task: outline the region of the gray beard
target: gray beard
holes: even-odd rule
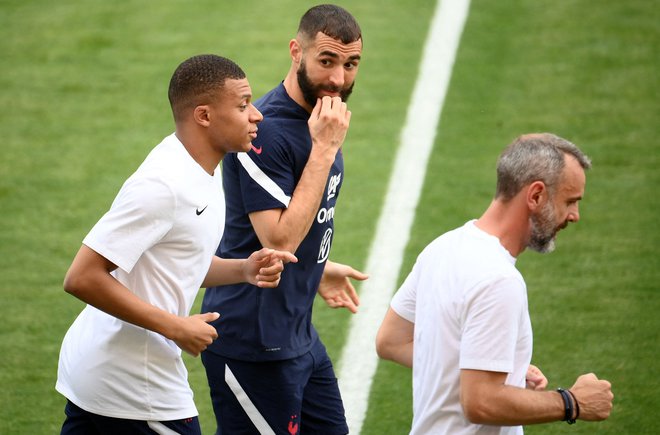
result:
[[[531,235],[527,247],[539,253],[551,253],[555,248],[555,240],[558,229],[555,224],[555,214],[551,203],[548,201],[542,210],[537,214],[531,216]]]

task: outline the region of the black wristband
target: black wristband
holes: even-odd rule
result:
[[[569,389],[568,392],[572,397],[574,401],[575,407],[575,418],[573,419],[574,421],[578,419],[580,414],[580,409],[579,404],[574,394]]]
[[[573,424],[576,422],[573,416],[573,402],[571,394],[567,391],[562,388],[557,388],[557,392],[559,392],[562,397],[564,404],[564,409],[565,413],[563,421],[565,421],[569,424]]]

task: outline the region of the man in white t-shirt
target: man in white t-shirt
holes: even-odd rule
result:
[[[291,253],[264,248],[245,259],[227,260],[214,256],[224,224],[224,200],[220,183],[219,164],[225,153],[249,150],[263,116],[251,103],[251,89],[244,72],[233,61],[214,55],[201,55],[185,60],[174,72],[168,89],[176,128],[174,132],[155,147],[134,174],[125,182],[109,210],[86,236],[65,277],[64,289],[88,304],[68,330],[61,348],[56,389],[67,398],[66,419],[62,428],[63,434],[171,433],[200,434],[200,427],[180,350],[198,356],[217,336],[216,329],[208,323],[218,320],[218,312],[188,316],[199,287],[247,281],[265,289],[278,286],[284,263],[297,260]]]
[[[530,364],[532,355],[532,330],[528,311],[526,286],[523,277],[515,267],[516,257],[528,247],[539,252],[552,252],[557,232],[579,219],[578,204],[584,194],[585,172],[591,165],[590,160],[573,144],[551,133],[523,135],[505,149],[498,162],[496,196],[482,217],[442,235],[428,245],[418,257],[412,270],[394,297],[377,335],[377,350],[380,357],[413,368],[413,418],[411,434],[521,434],[523,425],[563,420],[573,424],[577,418],[595,421],[607,418],[611,410],[613,397],[610,383],[591,374],[581,375],[569,390],[544,391],[548,381],[539,369]]]

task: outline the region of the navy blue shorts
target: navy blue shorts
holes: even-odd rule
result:
[[[147,434],[151,435],[158,434],[168,434],[173,433],[185,435],[201,435],[201,430],[198,418],[197,416],[180,420],[166,421],[149,421],[122,419],[104,416],[88,412],[80,408],[68,400],[65,409],[66,418],[63,424],[61,432],[62,435],[88,435]]]
[[[307,434],[342,435],[349,433],[336,376],[324,346],[318,339],[309,352],[299,357],[282,361],[250,362],[230,359],[208,351],[203,352],[201,356],[206,370],[212,401],[217,423],[217,435],[270,434],[286,435]]]

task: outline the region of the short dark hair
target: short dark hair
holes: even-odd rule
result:
[[[226,58],[211,54],[204,54],[191,57],[180,64],[174,72],[169,85],[168,96],[175,120],[181,119],[184,111],[202,104],[207,104],[224,86],[226,79],[233,79],[239,80],[246,77],[244,71],[234,62]]]
[[[311,8],[303,15],[300,21],[298,32],[308,38],[313,39],[319,31],[346,44],[362,39],[361,29],[355,18],[346,10],[338,6],[330,4],[323,4]]]
[[[515,139],[501,154],[497,166],[497,180],[496,197],[506,201],[512,198],[517,194],[527,185],[541,180],[552,194],[556,188],[565,165],[565,155],[573,156],[584,170],[591,168],[591,160],[575,145],[567,140],[550,133],[536,133],[523,135]]]

